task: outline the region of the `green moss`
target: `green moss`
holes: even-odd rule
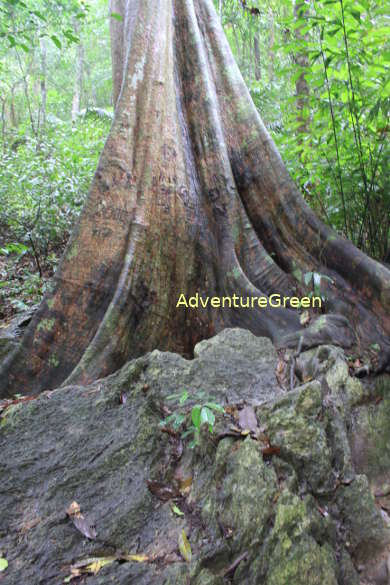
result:
[[[44,319],[39,323],[37,327],[37,331],[43,330],[50,331],[53,329],[55,323],[55,319],[53,318],[51,319]]]
[[[55,354],[52,354],[49,359],[48,362],[51,367],[58,367],[60,362],[59,361]]]
[[[292,272],[292,274],[297,281],[302,282],[303,278],[303,276],[302,272],[299,268],[295,268]]]
[[[275,523],[271,538],[269,569],[266,582],[267,585],[312,585],[338,585],[335,573],[336,566],[332,551],[329,546],[319,546],[310,533],[312,524],[312,519],[304,501],[301,500],[296,496],[286,492],[280,498],[277,506]]]
[[[328,443],[325,429],[319,417],[322,407],[320,386],[318,382],[311,382],[293,394],[288,395],[276,403],[268,410],[265,406],[260,413],[261,423],[265,425],[272,444],[281,448],[281,455],[285,461],[293,465],[302,477],[309,481],[313,489],[326,488],[330,487],[329,483],[332,476],[332,455]]]
[[[78,245],[79,244],[75,243],[70,247],[68,254],[67,255],[67,259],[70,260],[74,259],[77,255],[79,250],[78,249]]]

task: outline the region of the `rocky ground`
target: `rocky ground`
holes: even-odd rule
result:
[[[195,360],[188,361],[177,355],[156,351],[130,362],[115,374],[86,387],[72,386],[45,393],[30,401],[3,404],[0,434],[1,495],[0,500],[0,556],[8,560],[8,568],[0,574],[1,585],[56,585],[66,582],[93,585],[225,585],[387,585],[390,581],[390,382],[385,376],[365,385],[350,375],[345,355],[339,348],[324,346],[305,352],[287,363],[294,364],[295,376],[291,377],[282,355],[278,355],[270,341],[240,329],[229,329],[195,347]],[[194,405],[219,404],[216,420],[202,426],[200,435],[188,434]],[[13,342],[7,339],[2,346],[3,355]]]

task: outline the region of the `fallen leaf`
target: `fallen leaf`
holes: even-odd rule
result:
[[[300,319],[300,324],[303,326],[307,325],[309,323],[310,319],[310,315],[308,311],[305,311],[301,314]]]
[[[105,566],[109,564],[111,564],[117,559],[114,557],[108,557],[106,558],[102,558],[98,559],[85,567],[87,572],[92,574],[95,575]]]
[[[236,419],[237,413],[237,407],[233,405],[234,406],[228,405],[224,407],[224,409],[226,413],[231,415],[235,417]]]
[[[66,512],[71,519],[75,527],[87,538],[91,540],[96,539],[97,535],[96,530],[92,527],[88,521],[81,513],[80,507],[77,502],[73,501],[68,508]]]
[[[246,431],[247,430],[251,432],[256,434],[258,430],[258,424],[256,415],[253,407],[249,406],[245,406],[242,410],[239,411],[238,418],[238,423],[242,430]]]
[[[140,563],[148,562],[150,560],[148,556],[144,555],[125,555],[121,557],[121,560],[125,560],[132,561]]]
[[[70,575],[64,579],[63,583],[68,583],[74,579],[81,577],[84,574],[96,575],[103,567],[116,561],[119,558],[115,556],[111,556],[109,557],[97,557],[89,558],[79,561],[70,567]]]
[[[165,433],[174,438],[177,438],[179,435],[179,433],[171,428],[166,426],[163,426],[159,428],[161,432]]]
[[[276,373],[276,378],[279,385],[283,388],[285,387],[287,380],[287,364],[284,358],[279,358],[277,365],[275,375]]]
[[[281,450],[280,447],[270,445],[268,446],[263,448],[262,451],[262,455],[265,456],[279,455]]]
[[[79,504],[75,501],[73,501],[67,509],[66,512],[70,517],[82,515],[80,513],[80,508]]]
[[[190,562],[192,558],[192,554],[191,547],[185,532],[183,528],[179,536],[178,542],[179,550],[182,556],[185,561]]]
[[[180,516],[184,516],[184,513],[175,505],[173,505],[172,508],[172,512],[177,515]]]
[[[185,495],[189,493],[191,489],[193,479],[192,476],[187,476],[180,480],[179,488],[182,495]]]
[[[147,485],[150,492],[155,496],[162,501],[167,501],[178,496],[179,494],[177,490],[168,485],[155,481],[147,480]]]
[[[83,516],[81,517],[76,517],[72,519],[75,526],[85,537],[91,540],[92,540],[96,539],[97,535],[96,531]]]
[[[82,576],[82,572],[81,570],[74,567],[71,567],[71,574],[67,577],[64,579],[64,583],[68,583],[72,580],[78,578]]]
[[[231,426],[229,430],[233,433],[238,433],[236,434],[241,435],[242,429],[235,426]]]

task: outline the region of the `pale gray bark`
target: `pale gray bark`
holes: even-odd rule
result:
[[[84,65],[84,49],[82,43],[80,42],[77,47],[76,54],[76,74],[74,87],[74,91],[72,103],[72,121],[76,121],[75,120],[81,108],[81,103],[83,87]],[[76,35],[79,36],[80,32],[80,27],[79,23],[75,18],[74,25],[74,30]]]
[[[40,89],[41,97],[40,112],[39,123],[40,129],[44,129],[46,124],[46,120],[47,88],[46,84],[47,70],[47,55],[46,42],[44,38],[40,38],[40,54],[41,68]]]

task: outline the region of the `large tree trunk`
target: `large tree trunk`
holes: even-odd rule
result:
[[[86,205],[55,277],[53,291],[46,296],[20,347],[3,368],[0,385],[2,393],[33,392],[55,387],[64,382],[85,382],[113,372],[131,357],[153,349],[174,350],[190,356],[195,343],[228,326],[239,325],[270,338],[280,346],[310,346],[326,342],[362,349],[375,342],[381,346],[382,365],[388,362],[390,349],[390,272],[322,225],[300,196],[256,110],[232,56],[211,0],[132,0],[125,8],[123,53],[117,52],[124,69],[114,123],[99,163]],[[296,309],[187,309],[176,306],[179,295],[256,295],[279,293],[288,295],[304,288],[304,274],[312,270],[332,277],[334,284],[323,278],[323,292],[328,296],[328,316],[313,319],[309,327],[302,328]]]

